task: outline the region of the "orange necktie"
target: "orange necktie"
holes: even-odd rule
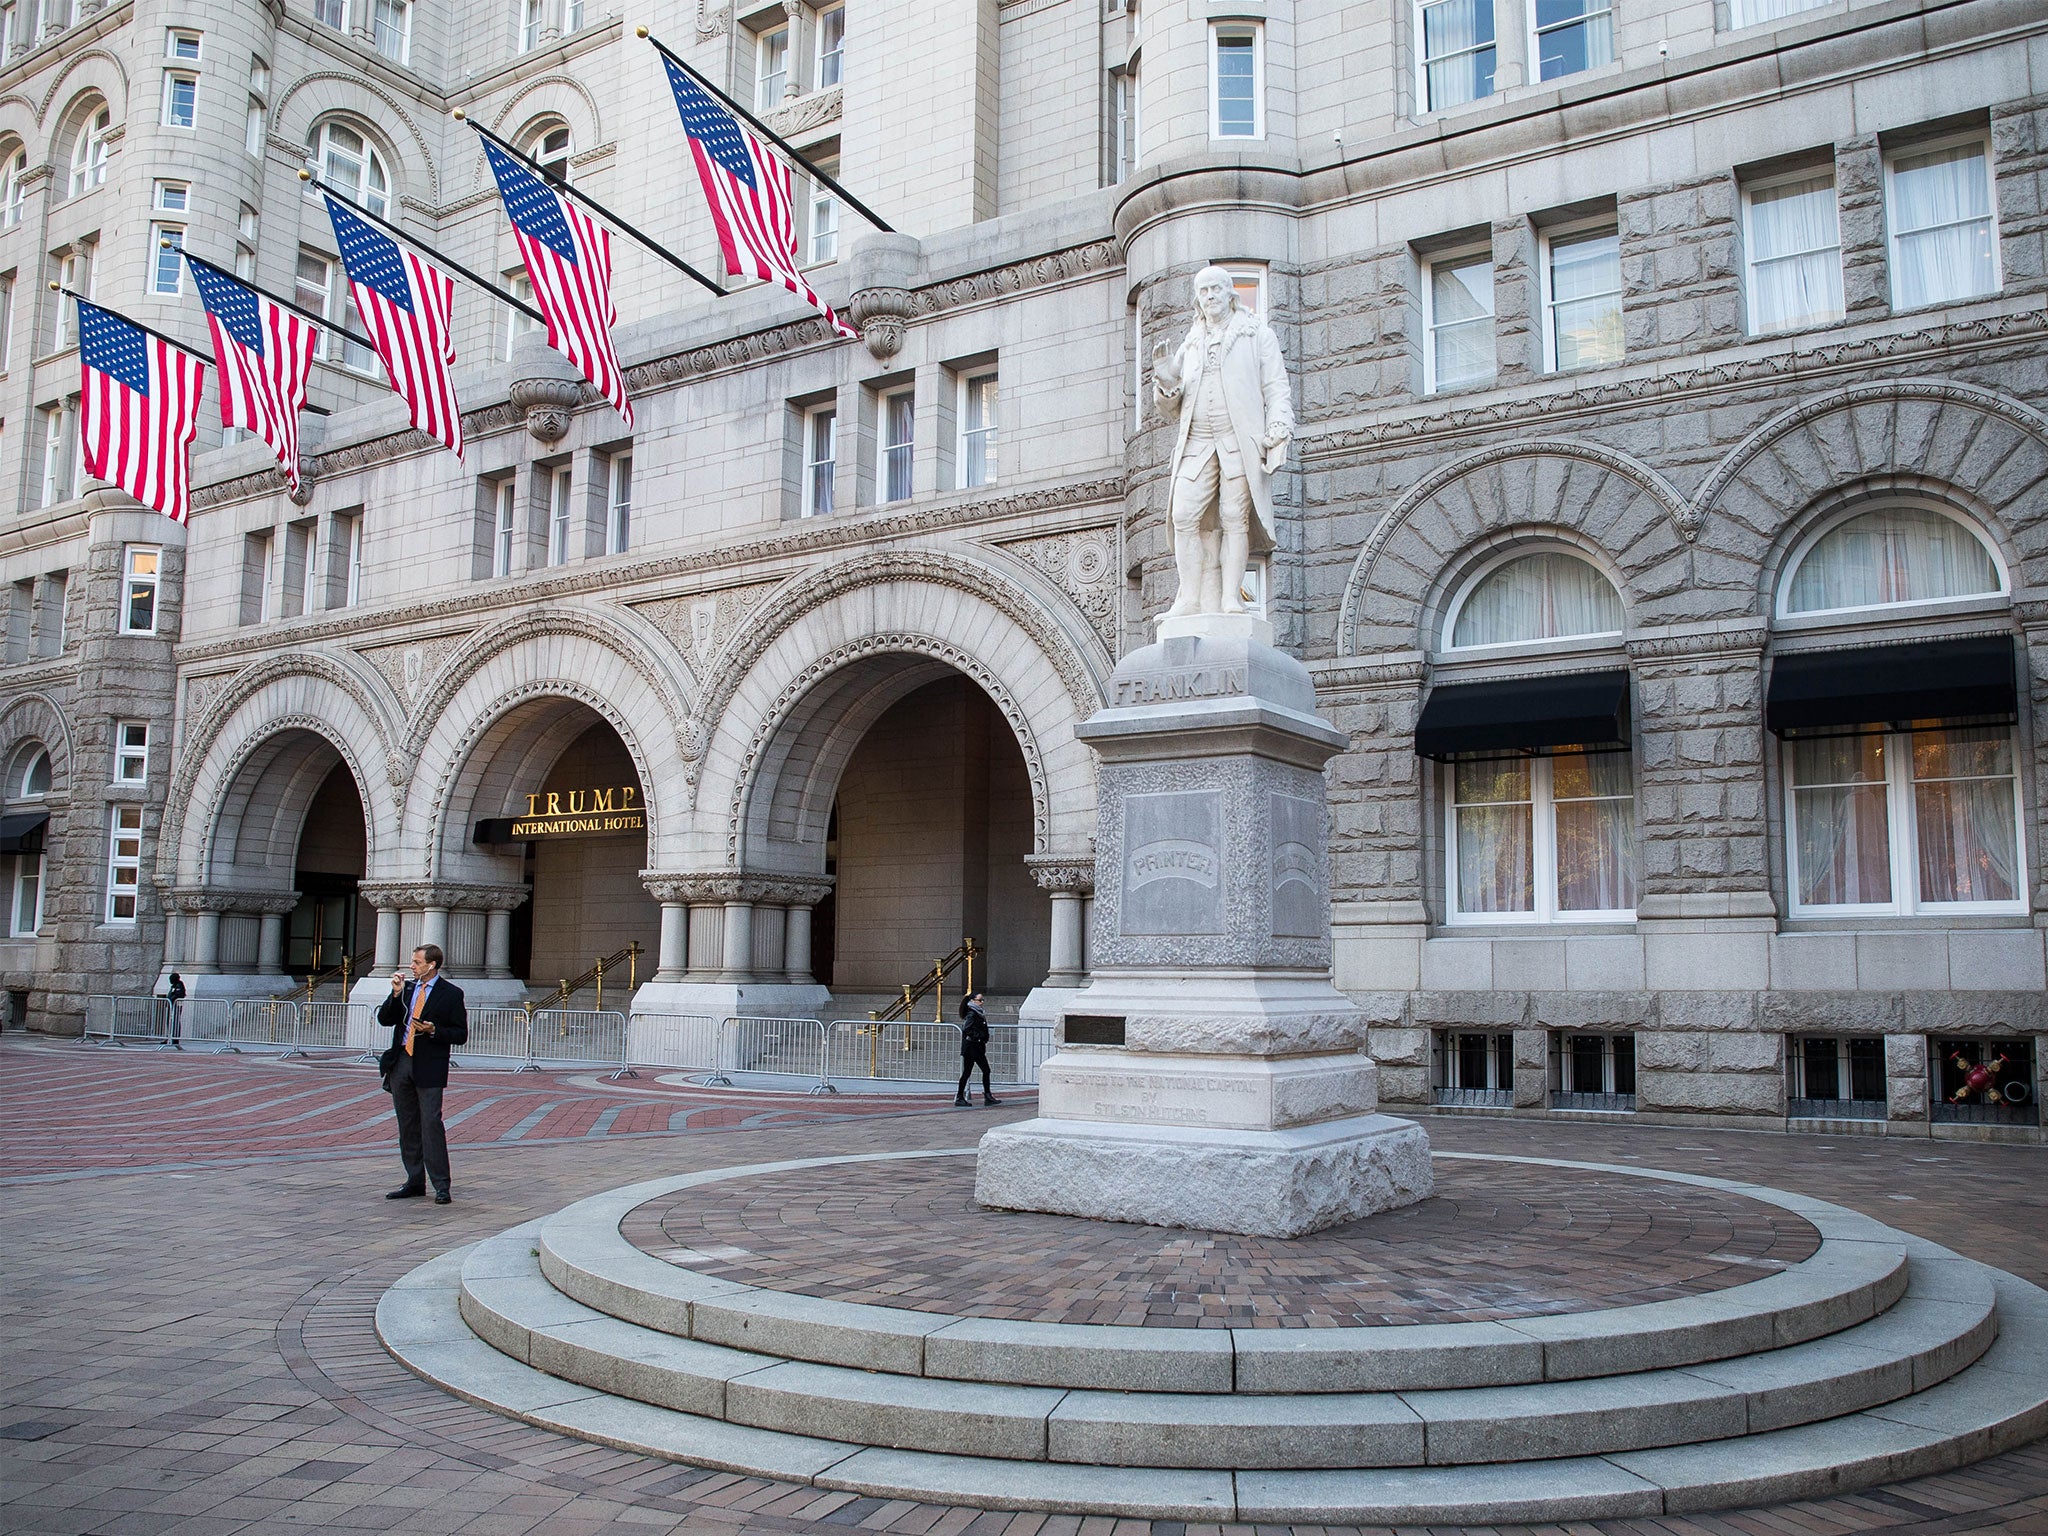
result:
[[[404,1053],[412,1056],[414,1049],[414,1037],[428,989],[425,985],[416,983],[414,1000],[403,1044]]]

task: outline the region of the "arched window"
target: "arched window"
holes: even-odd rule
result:
[[[1958,519],[1926,506],[1898,503],[1855,515],[1822,532],[1795,559],[1781,599],[1781,613],[1792,615],[1884,607],[1998,593],[2006,590],[1999,565],[1980,536]]]
[[[0,228],[12,228],[20,223],[25,209],[27,160],[26,149],[17,148],[5,158],[4,165],[0,165]]]
[[[389,178],[381,156],[360,132],[344,124],[330,121],[319,128],[314,139],[313,156],[318,176],[333,189],[376,215],[388,214]]]
[[[550,176],[566,184],[570,178],[571,132],[566,126],[556,123],[540,128],[530,136],[525,152]]]
[[[75,196],[105,183],[111,150],[110,139],[112,128],[110,108],[102,105],[88,118],[79,131],[72,150],[66,196]]]
[[[1572,637],[1618,635],[1625,624],[1620,596],[1606,577],[1582,558],[1558,551],[1542,551],[1509,558],[1482,573],[1457,600],[1448,627],[1448,648],[1455,649],[1534,642]]]
[[[50,756],[46,749],[32,752],[23,768],[13,789],[20,797],[40,797],[48,794],[52,786],[52,766]]]

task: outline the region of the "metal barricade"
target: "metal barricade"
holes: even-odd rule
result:
[[[731,1016],[721,1022],[719,1070],[706,1081],[714,1084],[729,1085],[732,1071],[759,1075],[813,1078],[812,1095],[835,1093],[825,1069],[826,1026],[817,1019]]]
[[[951,1023],[843,1019],[832,1021],[827,1036],[826,1077],[861,1078],[902,1082],[956,1082],[961,1066],[961,1027]]]
[[[460,1065],[471,1066],[470,1057],[509,1058],[514,1064],[509,1070],[516,1072],[538,1071],[531,1054],[531,1016],[523,1007],[478,1007],[468,1008],[468,1036],[465,1044],[452,1048]]]
[[[287,1057],[313,1049],[347,1049],[352,1035],[364,1039],[374,1026],[374,1010],[367,1004],[338,1001],[316,1001],[299,1005],[299,1033]]]
[[[1040,1065],[1057,1050],[1055,1027],[1049,1024],[992,1024],[988,1050],[992,1075],[997,1081],[1013,1085],[1034,1085],[1038,1084]]]
[[[651,1012],[633,1014],[627,1024],[626,1062],[632,1064],[717,1073],[721,1066],[721,1021],[714,1016]]]
[[[610,1065],[615,1069],[606,1080],[638,1077],[627,1058],[627,1021],[625,1015],[615,1010],[579,1010],[550,1008],[534,1011],[529,1035],[527,1066],[541,1059],[553,1064],[568,1063]]]
[[[215,1053],[239,1053],[243,1050],[280,1048],[289,1053],[299,1033],[299,1008],[296,1002],[264,998],[186,998],[182,1005],[181,1035],[186,1043],[211,1046]]]
[[[152,1042],[165,1047],[170,1044],[168,999],[152,996],[88,995],[80,1043],[86,1045],[119,1046],[124,1039],[137,1042]]]

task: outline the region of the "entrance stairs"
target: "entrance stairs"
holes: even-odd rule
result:
[[[697,1184],[796,1167],[935,1154],[912,1153],[717,1170],[612,1190],[421,1266],[382,1298],[377,1326],[388,1348],[419,1375],[466,1399],[575,1437],[706,1466],[894,1499],[1175,1519],[1403,1525],[1558,1521],[1684,1513],[1824,1495],[1949,1469],[2048,1434],[2048,1291],[1827,1202],[1703,1177],[1614,1170],[1728,1189],[1793,1210],[1822,1233],[1813,1257],[1749,1283],[1680,1300],[1494,1322],[1304,1329],[1172,1329],[1017,1322],[837,1302],[708,1276],[632,1247],[619,1223],[637,1205]]]

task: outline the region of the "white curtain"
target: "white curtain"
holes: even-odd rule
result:
[[[1570,636],[1618,633],[1625,627],[1620,596],[1602,574],[1583,559],[1557,552],[1540,552],[1506,562],[1479,582],[1461,605],[1453,627],[1453,648],[1533,641]]]
[[[1884,737],[1868,735],[1795,741],[1791,749],[1799,905],[1885,905],[1892,900]]]
[[[1634,909],[1635,826],[1630,754],[1617,752],[1596,754],[1568,753],[1551,758],[1556,842],[1557,903],[1559,912],[1625,911]]]
[[[1904,309],[1953,301],[1991,292],[1996,287],[1989,185],[1983,145],[1967,144],[1894,160],[1891,178],[1895,308]]]
[[[2016,793],[2010,733],[2002,727],[1915,732],[1913,739],[1914,794],[1921,902],[2008,902],[2018,900]]]
[[[1451,107],[1492,93],[1495,57],[1493,0],[1442,0],[1438,3],[1423,6],[1421,13],[1429,111]]]
[[[1754,326],[1759,331],[1780,330],[1839,320],[1844,311],[1837,211],[1832,177],[1824,176],[1801,182],[1759,190],[1750,195],[1749,231]]]
[[[1888,507],[1852,518],[1818,540],[1802,561],[1787,596],[1786,610],[1793,614],[1998,592],[1998,570],[1981,540],[1955,520],[1922,507]]]
[[[1434,351],[1433,364],[1435,386],[1443,388],[1489,377],[1495,372],[1492,269],[1490,257],[1459,264],[1438,264],[1431,267],[1431,322]]]
[[[1830,0],[1731,0],[1730,13],[1730,28],[1741,28],[1780,18],[1827,4]]]
[[[1526,913],[1534,910],[1533,812],[1529,763],[1525,760],[1460,763],[1453,769],[1458,873],[1458,910],[1461,914]]]

